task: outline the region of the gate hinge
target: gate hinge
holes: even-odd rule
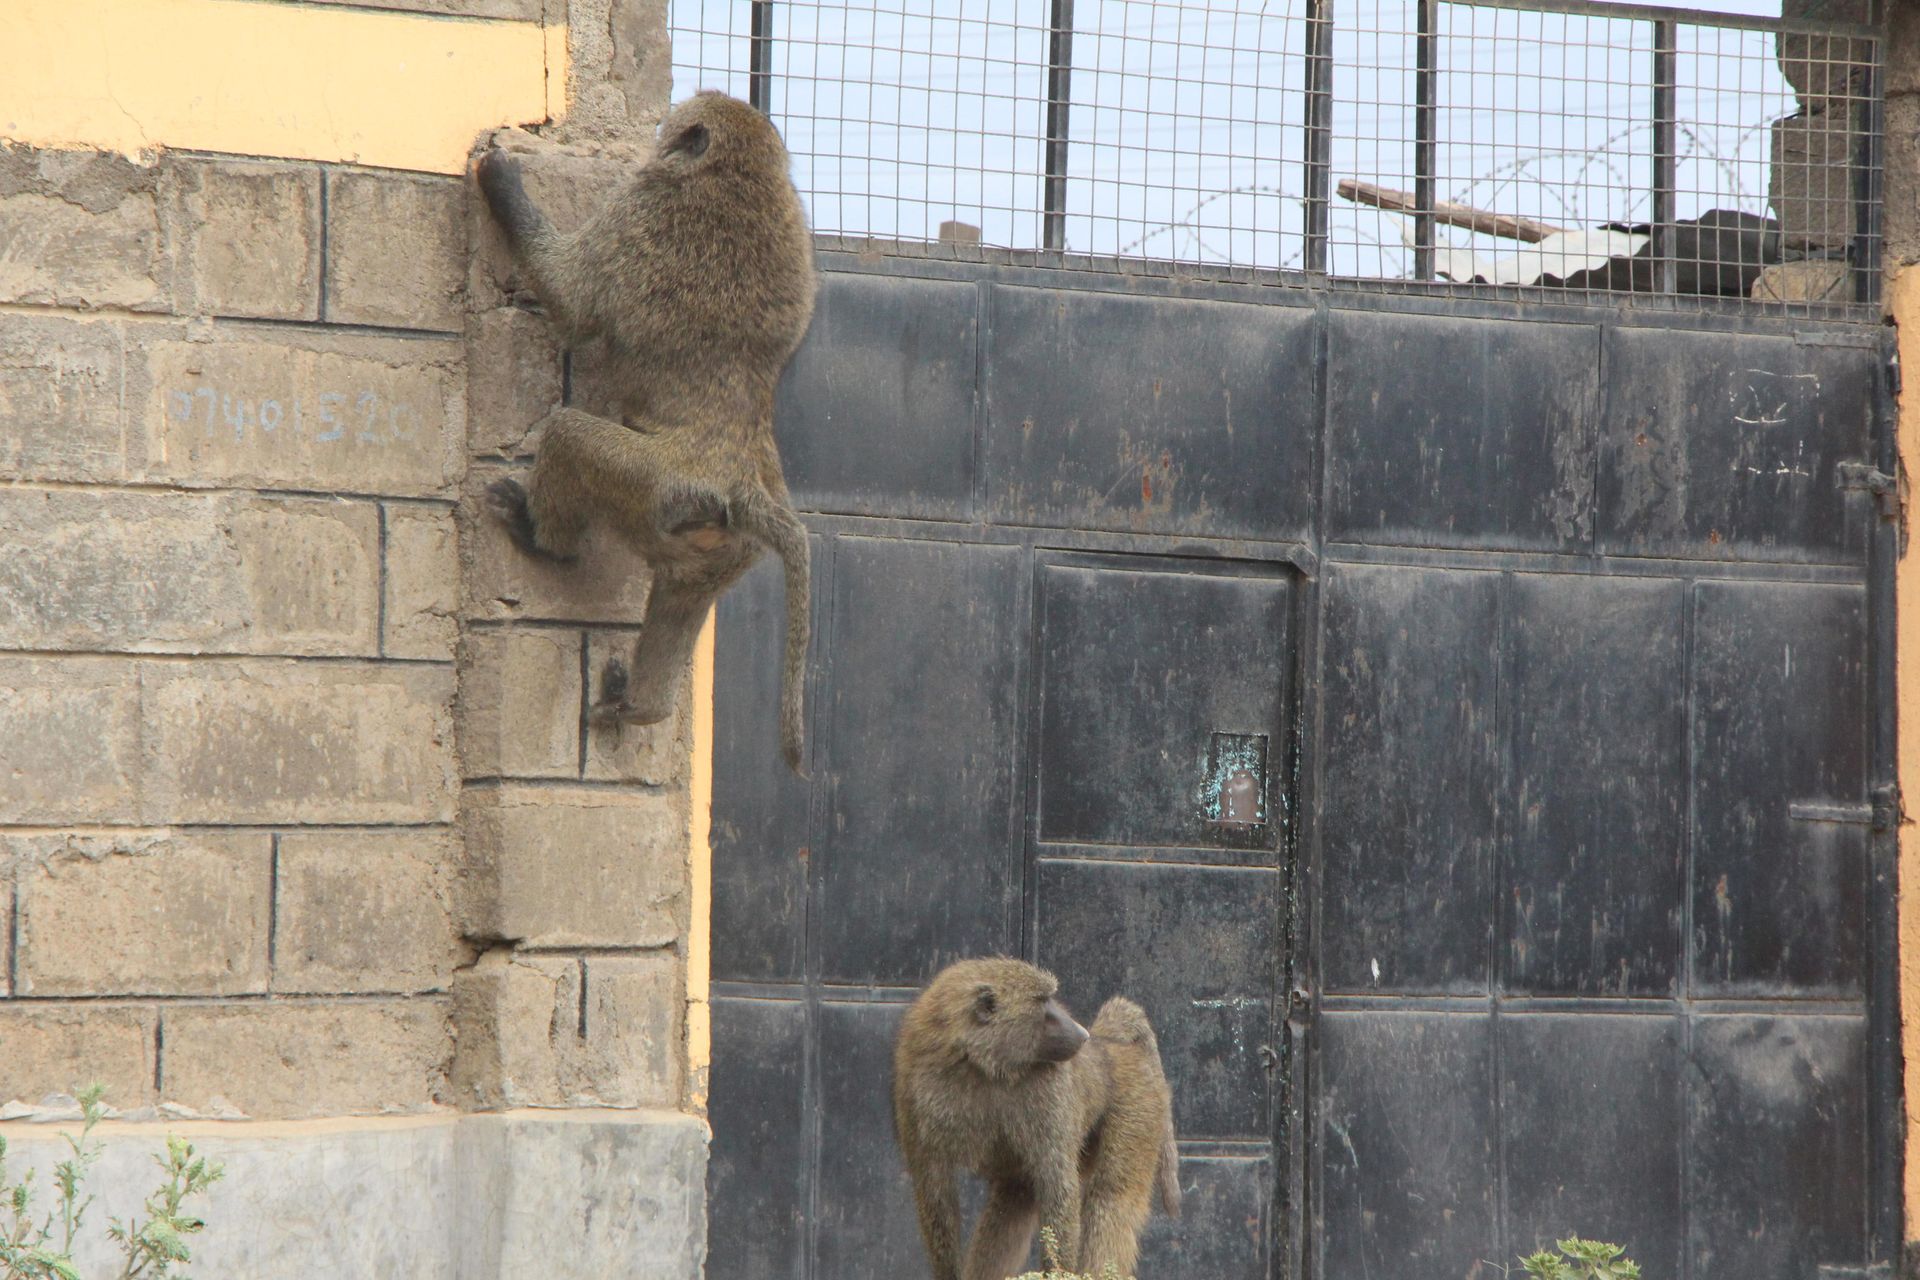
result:
[[[1900,815],[1898,787],[1892,783],[1872,789],[1868,804],[1856,804],[1813,802],[1792,802],[1789,806],[1789,818],[1799,821],[1869,826],[1875,832],[1890,831],[1898,825]]]
[[[1875,497],[1882,516],[1888,519],[1897,518],[1900,512],[1899,484],[1896,478],[1865,462],[1841,462],[1836,465],[1837,483],[1845,491],[1865,490]]]
[[[1876,832],[1887,832],[1895,829],[1899,825],[1901,804],[1898,784],[1889,783],[1873,789],[1870,794],[1871,810],[1871,828]]]

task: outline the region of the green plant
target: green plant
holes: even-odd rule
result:
[[[1046,1265],[1044,1271],[1028,1272],[1012,1280],[1131,1280],[1131,1277],[1120,1277],[1110,1262],[1097,1277],[1065,1270],[1060,1261],[1058,1240],[1052,1227],[1043,1226],[1040,1231],[1042,1250]]]
[[[1639,1280],[1641,1273],[1637,1263],[1624,1257],[1624,1247],[1608,1243],[1583,1239],[1576,1236],[1558,1242],[1559,1254],[1542,1250],[1520,1260],[1524,1273],[1533,1280]]]
[[[30,1169],[16,1182],[8,1181],[5,1169],[6,1141],[0,1136],[0,1280],[83,1280],[71,1256],[94,1197],[84,1191],[87,1172],[100,1155],[101,1143],[91,1140],[92,1131],[104,1114],[102,1087],[93,1084],[77,1094],[83,1116],[80,1135],[63,1134],[71,1154],[54,1168],[55,1201],[53,1209],[37,1221],[33,1209],[33,1175]],[[114,1280],[191,1280],[172,1268],[191,1259],[186,1237],[203,1229],[203,1219],[183,1211],[182,1204],[225,1175],[222,1165],[197,1156],[191,1143],[168,1135],[165,1154],[155,1157],[166,1178],[145,1203],[146,1221],[109,1219],[108,1236],[119,1244],[125,1260]]]

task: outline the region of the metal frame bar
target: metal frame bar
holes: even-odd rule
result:
[[[1654,292],[1670,296],[1678,292],[1675,240],[1677,167],[1676,96],[1677,70],[1677,23],[1664,20],[1654,22],[1653,87],[1652,259],[1654,268]]]
[[[1302,262],[1306,271],[1317,274],[1326,274],[1328,257],[1332,149],[1334,0],[1306,0],[1306,96],[1305,131],[1306,194],[1303,207],[1305,244]]]
[[[751,7],[749,54],[749,102],[766,115],[772,116],[773,48],[773,14],[774,0],[753,0]]]
[[[1880,96],[1886,42],[1876,41],[1872,61],[1867,65],[1862,98],[1856,109],[1854,122],[1856,138],[1852,160],[1855,227],[1851,253],[1856,300],[1862,303],[1878,302],[1880,290],[1880,242],[1875,233],[1875,211],[1882,199],[1884,104]]]
[[[1437,153],[1437,21],[1439,0],[1417,0],[1416,64],[1415,235],[1413,280],[1425,282],[1434,276],[1434,221],[1432,213],[1435,201]]]
[[[1072,58],[1074,0],[1052,0],[1049,37],[1042,245],[1047,251],[1064,252],[1066,245],[1065,228]]]
[[[1648,22],[1671,21],[1677,24],[1797,34],[1854,36],[1876,39],[1884,38],[1885,32],[1873,23],[1863,23],[1766,17],[1612,2],[1608,0],[1446,0],[1463,6],[1575,15]]]

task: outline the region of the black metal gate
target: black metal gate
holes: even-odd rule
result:
[[[886,1101],[891,1032],[916,985],[956,956],[1013,952],[1055,969],[1078,1010],[1124,991],[1154,1017],[1175,1091],[1188,1215],[1154,1225],[1140,1271],[1160,1277],[1472,1277],[1570,1232],[1622,1242],[1651,1276],[1813,1279],[1891,1260],[1901,1240],[1890,835],[1891,714],[1886,700],[1892,531],[1871,488],[1889,464],[1887,359],[1877,327],[1736,314],[1425,299],[832,254],[812,335],[785,384],[778,425],[793,487],[817,539],[810,785],[790,778],[775,754],[778,574],[766,565],[722,603],[718,660],[710,1276],[715,1280],[874,1280],[926,1274]]]

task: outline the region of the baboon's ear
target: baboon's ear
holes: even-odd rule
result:
[[[662,155],[683,154],[691,158],[696,158],[704,154],[709,144],[710,138],[709,131],[704,124],[694,124],[683,130],[668,142],[662,149]]]
[[[997,1009],[997,1002],[993,988],[987,984],[981,984],[976,987],[974,994],[974,1012],[977,1020],[984,1022],[989,1021]]]

